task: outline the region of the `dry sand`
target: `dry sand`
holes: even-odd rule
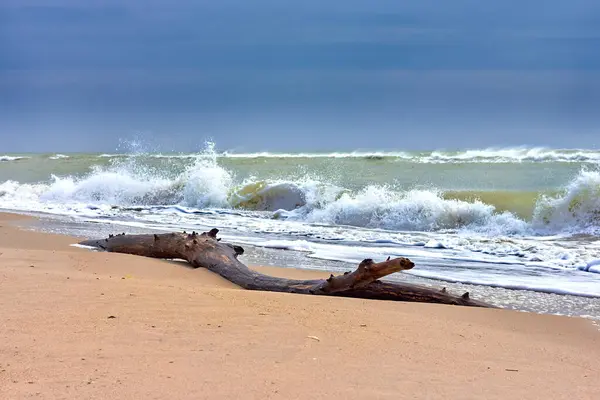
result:
[[[0,399],[238,399],[445,399],[600,399],[600,330],[590,320],[495,310],[244,291],[205,270],[193,270],[176,263],[117,254],[97,253],[68,246],[75,238],[18,230],[10,225],[21,216],[0,215]],[[316,272],[271,268],[267,272],[285,276],[323,276]]]

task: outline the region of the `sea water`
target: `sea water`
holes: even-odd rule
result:
[[[347,267],[366,258],[409,257],[417,267],[404,273],[422,279],[600,299],[600,207],[600,151],[523,148],[417,152],[241,153],[216,152],[211,143],[201,152],[186,154],[168,154],[140,151],[118,154],[0,154],[0,209],[42,213],[86,224],[97,223],[120,226],[116,230],[196,230],[217,226],[230,241],[313,259],[318,268]]]

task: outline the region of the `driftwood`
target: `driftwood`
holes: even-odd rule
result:
[[[305,294],[340,296],[370,299],[426,302],[469,306],[488,307],[492,306],[469,298],[468,292],[460,296],[450,294],[445,289],[437,290],[416,285],[399,282],[382,282],[378,280],[392,273],[413,268],[415,264],[406,258],[396,258],[377,263],[370,259],[363,260],[355,271],[336,276],[332,275],[328,279],[306,280],[297,280],[274,277],[251,270],[236,258],[244,252],[242,247],[222,242],[217,237],[218,229],[200,234],[177,233],[134,235],[110,235],[107,239],[83,241],[79,244],[111,252],[123,253],[162,259],[184,259],[196,268],[205,268],[240,286],[244,289]]]

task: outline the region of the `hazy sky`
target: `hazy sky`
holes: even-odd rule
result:
[[[235,0],[203,1],[181,0],[57,0],[1,0],[0,5],[0,153],[31,151],[113,151],[121,138],[142,137],[162,150],[191,151],[201,147],[206,138],[213,138],[219,148],[243,151],[280,150],[420,149],[528,145],[560,147],[600,147],[600,2],[588,0],[451,1],[409,0],[327,1]]]

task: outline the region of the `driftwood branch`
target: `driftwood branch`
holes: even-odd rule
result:
[[[377,263],[370,259],[363,260],[355,271],[336,276],[332,275],[328,279],[306,280],[285,279],[262,274],[252,270],[239,261],[237,257],[245,252],[242,247],[222,242],[217,237],[218,229],[200,234],[195,232],[135,235],[110,235],[107,239],[82,241],[80,244],[112,252],[123,253],[162,259],[184,259],[196,268],[205,268],[240,286],[244,289],[318,295],[328,295],[372,299],[404,301],[413,301],[483,307],[491,307],[490,305],[470,299],[468,293],[461,296],[452,295],[444,290],[435,290],[421,286],[398,282],[382,282],[378,280],[392,273],[413,268],[415,264],[406,258],[396,258]]]

